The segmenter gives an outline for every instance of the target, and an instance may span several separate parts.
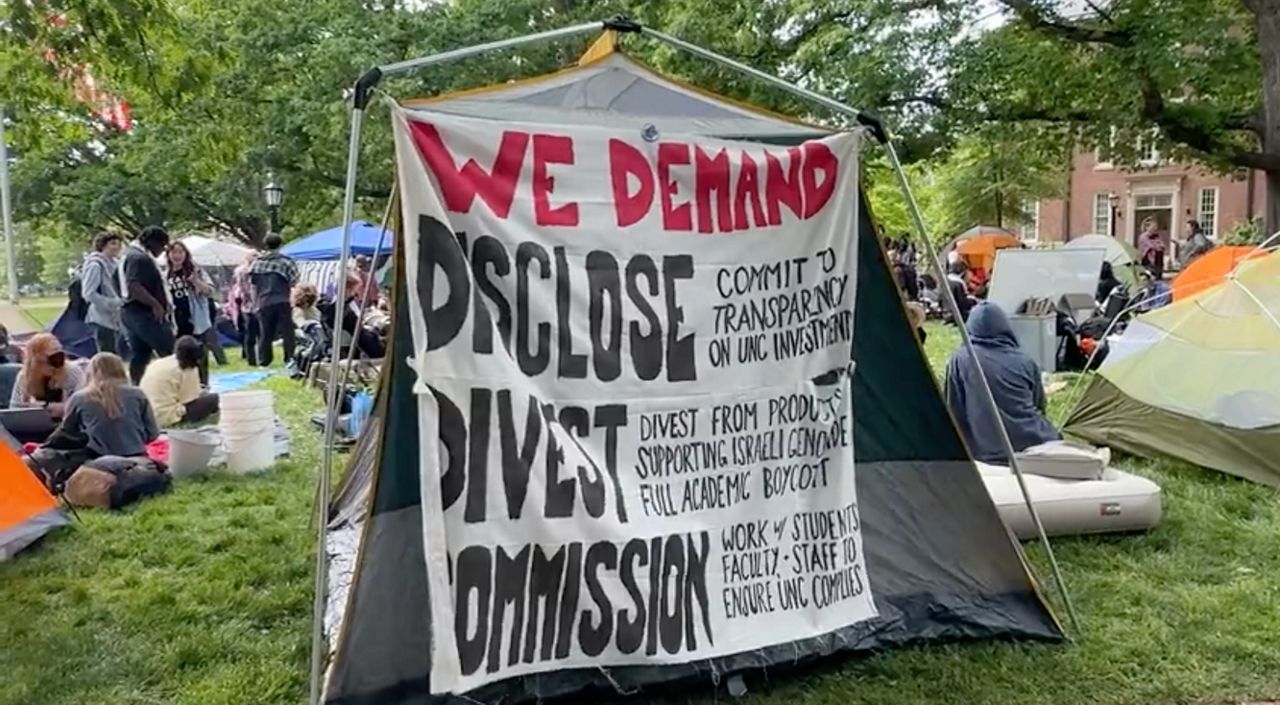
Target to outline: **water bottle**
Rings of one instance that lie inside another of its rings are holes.
[[[366,391],[361,391],[354,396],[351,403],[351,411],[348,417],[348,425],[347,432],[349,437],[353,439],[358,438],[361,431],[373,408],[373,395]]]

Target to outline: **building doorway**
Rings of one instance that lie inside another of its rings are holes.
[[[1142,223],[1148,218],[1154,219],[1168,247],[1171,238],[1174,212],[1172,193],[1134,194],[1134,217],[1132,223],[1131,242],[1136,247],[1142,231]]]

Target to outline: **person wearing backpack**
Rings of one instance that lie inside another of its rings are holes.
[[[118,288],[118,258],[124,247],[124,239],[119,233],[103,232],[94,237],[93,249],[82,266],[81,277],[81,295],[88,305],[85,320],[93,331],[98,351],[120,354],[122,332],[121,311],[124,303]]]

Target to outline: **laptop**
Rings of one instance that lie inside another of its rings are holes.
[[[45,408],[34,408],[0,409],[0,425],[20,443],[38,443],[45,442],[59,424]]]

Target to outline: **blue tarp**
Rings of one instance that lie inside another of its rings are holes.
[[[341,225],[333,228],[317,232],[287,244],[281,250],[284,254],[296,260],[335,260],[340,257],[343,233]],[[376,226],[364,221],[353,221],[351,232],[351,256],[362,255],[373,256],[376,250],[384,255],[390,255],[392,244],[391,232],[381,230]]]

